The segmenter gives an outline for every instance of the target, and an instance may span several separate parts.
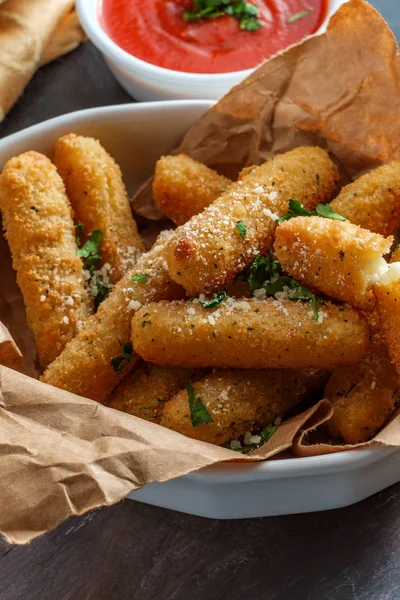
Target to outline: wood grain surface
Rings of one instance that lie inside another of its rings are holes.
[[[24,547],[11,547],[0,540],[0,600],[314,600],[400,600],[400,488],[399,484],[357,505],[339,510],[313,514],[237,521],[218,521],[189,516],[127,500],[113,507],[94,511],[83,517],[69,520],[54,531]],[[50,117],[83,108],[131,101],[110,74],[100,55],[89,43],[45,68],[36,75],[17,104],[0,126],[0,138]],[[376,0],[371,3],[380,10],[400,38],[400,12],[397,0]]]

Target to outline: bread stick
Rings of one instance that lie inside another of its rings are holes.
[[[185,223],[193,216],[198,214],[224,192],[227,187],[233,182],[227,178],[220,175],[215,171],[183,154],[173,156],[164,156],[157,160],[153,182],[153,197],[165,215],[178,225]]]
[[[282,223],[277,228],[274,246],[275,253],[283,269],[298,281],[318,292],[360,308],[372,310],[373,306],[372,286],[387,268],[387,264],[382,255],[387,254],[390,250],[393,238],[386,238],[347,222],[318,217],[297,217]]]
[[[332,369],[340,365],[353,364],[361,360],[369,344],[369,331],[367,322],[356,310],[346,306],[337,306],[328,302],[320,308],[318,322],[314,319],[312,307],[308,302],[279,301],[271,299],[260,301],[254,299],[238,300],[228,298],[215,310],[204,308],[198,303],[184,301],[151,303],[136,313],[132,322],[132,340],[134,349],[144,360],[167,366],[238,368],[310,368]]]
[[[128,272],[132,269],[144,248],[132,214],[129,201],[119,166],[98,141],[92,138],[70,134],[58,139],[55,148],[54,161],[64,181],[68,195],[75,213],[75,219],[82,223],[85,237],[99,229],[103,234],[100,250],[102,264],[109,265],[108,277],[112,283],[116,283]]]
[[[252,262],[255,256],[265,254],[272,246],[277,218],[287,212],[289,199],[296,198],[308,209],[312,210],[317,203],[327,202],[333,196],[338,177],[338,171],[326,152],[319,148],[307,147],[292,150],[248,171],[239,181],[233,184],[216,200],[199,215],[193,217],[184,225],[178,228],[168,247],[168,265],[171,278],[184,287],[191,295],[218,290]]]
[[[74,337],[78,325],[92,313],[92,304],[85,289],[82,264],[76,253],[75,232],[70,206],[63,183],[54,166],[48,158],[36,152],[28,152],[8,161],[0,178],[0,206],[3,216],[3,223],[13,259],[13,266],[17,273],[17,281],[24,298],[28,323],[34,335],[40,363],[44,367],[51,363],[61,352],[66,344]]]
[[[131,370],[138,358],[133,352],[125,352],[124,344],[129,344],[131,320],[136,310],[151,301],[181,297],[181,289],[169,278],[165,263],[165,245],[171,233],[163,232],[152,249],[141,256],[136,265],[114,288],[108,297],[100,306],[98,312],[85,322],[75,338],[67,345],[63,353],[45,371],[42,381],[85,397],[104,402],[117,384]],[[126,354],[131,355],[130,359],[122,360],[113,366],[110,362]]]

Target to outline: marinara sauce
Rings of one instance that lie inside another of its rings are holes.
[[[194,73],[223,73],[253,68],[265,59],[317,30],[325,19],[327,8],[327,0],[250,0],[259,10],[259,18],[264,24],[255,31],[240,30],[238,19],[228,15],[199,21],[186,21],[183,16],[185,11],[193,11],[193,0],[102,0],[102,21],[104,29],[115,43],[130,54],[152,64],[172,70]]]

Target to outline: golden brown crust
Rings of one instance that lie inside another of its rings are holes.
[[[282,223],[278,226],[274,245],[275,253],[284,270],[297,280],[319,293],[325,294],[337,300],[344,301],[361,308],[373,310],[373,297],[370,289],[372,273],[369,268],[384,254],[389,252],[393,239],[384,237],[347,222],[318,217],[297,217]]]
[[[237,301],[229,298],[215,310],[207,309],[193,302],[166,302],[152,303],[137,312],[132,322],[132,340],[135,351],[146,360],[161,365],[196,367],[285,368],[313,368],[332,369],[336,366],[356,363],[362,358],[369,344],[369,329],[365,318],[354,309],[346,306],[337,306],[328,302],[319,309],[319,322],[314,319],[311,304],[307,302],[280,301],[269,299],[262,301],[253,299]]]
[[[376,302],[376,307],[379,317],[381,330],[385,339],[390,357],[398,373],[400,374],[400,280],[395,281],[381,282],[374,285],[373,290]]]
[[[129,341],[131,319],[140,306],[155,300],[180,298],[182,294],[181,289],[169,279],[164,259],[166,243],[170,236],[169,232],[160,235],[153,248],[139,259],[134,269],[118,283],[108,297],[100,306],[98,312],[86,321],[76,336],[66,347],[61,355],[47,369],[42,377],[42,381],[76,394],[102,402],[106,400],[113,389],[134,365],[138,357],[134,355],[129,364],[118,374],[111,365],[111,359],[123,353],[123,344]],[[146,274],[146,282],[132,281],[132,276]]]
[[[273,370],[250,370],[231,369],[223,371],[216,370],[193,385],[195,398],[199,397],[214,421],[193,427],[191,419],[187,391],[183,389],[163,407],[161,424],[192,438],[219,445],[238,439],[247,432],[255,432],[283,417],[287,411],[312,394],[320,390],[327,380],[327,374],[319,371]]]
[[[200,371],[198,370],[175,367],[162,367],[141,361],[114,390],[109,401],[109,407],[122,411],[155,423],[160,424],[163,406],[189,382],[199,378]]]
[[[156,164],[153,182],[153,197],[165,215],[178,225],[185,223],[193,216],[200,213],[203,209],[211,204],[217,197],[221,195],[232,182],[227,178],[197,161],[184,154],[173,156],[164,156],[159,159]]]
[[[36,152],[28,152],[8,161],[0,178],[0,203],[6,235],[13,257],[13,266],[17,273],[17,280],[23,294],[29,325],[34,334],[40,362],[45,367],[59,355],[67,343],[75,335],[78,323],[88,318],[92,311],[92,305],[85,288],[81,261],[76,254],[75,231],[71,214],[71,208],[61,178],[48,158]]]
[[[343,188],[337,197],[331,202],[331,206],[334,211],[343,216],[353,223],[371,231],[386,236],[394,234],[400,227],[400,161],[393,161],[369,172]]]
[[[389,356],[376,321],[376,314],[372,313],[374,322],[371,346],[367,356],[358,365],[339,368],[333,374],[326,388],[324,397],[331,401],[335,412],[327,424],[328,433],[335,439],[343,441],[347,444],[358,444],[372,439],[393,413],[400,399],[400,381],[399,376],[390,361]]]
[[[287,211],[289,198],[296,198],[309,209],[313,209],[317,203],[328,201],[333,195],[336,186],[338,175],[337,169],[325,152],[319,148],[299,148],[278,156],[264,164],[251,169],[199,215],[192,217],[188,223],[178,228],[169,246],[167,259],[171,278],[182,285],[192,296],[207,291],[214,291],[229,282],[259,254],[264,254],[271,248],[276,225],[275,219]],[[245,225],[245,232],[240,231],[239,223]]]
[[[82,221],[84,228],[84,234],[87,236],[95,230],[103,231],[100,253],[102,257],[101,264],[110,264],[109,278],[114,283],[120,280],[135,264],[140,255],[144,250],[131,210],[120,168],[99,142],[93,138],[69,134],[58,139],[55,148],[54,161],[64,181],[75,215],[76,221]]]

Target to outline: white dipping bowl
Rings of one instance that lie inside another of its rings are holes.
[[[130,498],[147,503],[201,516],[223,519],[247,518],[325,510],[352,504],[385,488],[400,480],[400,449],[375,447],[369,449],[348,451],[335,454],[305,458],[288,458],[249,464],[228,464],[212,467],[166,482],[147,485],[142,489],[129,495]],[[7,159],[29,150],[35,150],[52,157],[56,140],[61,136],[71,132],[98,138],[120,165],[130,195],[153,173],[155,163],[161,155],[166,154],[179,143],[187,130],[210,105],[209,101],[182,100],[169,102],[133,104],[90,109],[67,114],[36,125],[0,140],[0,173]]]
[[[220,74],[205,74],[187,73],[163,68],[144,61],[130,54],[118,46],[107,34],[100,24],[101,0],[76,0],[76,8],[82,25],[88,37],[101,52],[110,69],[116,78],[129,95],[140,101],[178,99],[218,99],[226,93],[235,85],[251,74],[254,69],[250,69]],[[316,33],[322,33],[326,28],[329,19],[346,0],[329,0],[329,6],[326,19]]]

